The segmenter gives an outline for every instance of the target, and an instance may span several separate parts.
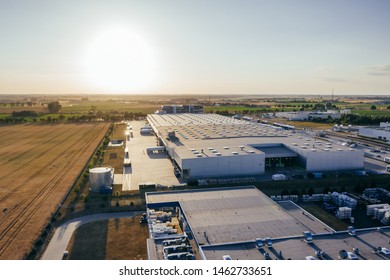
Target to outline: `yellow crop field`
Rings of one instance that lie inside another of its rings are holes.
[[[110,123],[87,123],[83,124],[26,125],[0,127],[0,212],[0,259],[23,259],[30,251],[35,241],[68,191],[110,126]]]

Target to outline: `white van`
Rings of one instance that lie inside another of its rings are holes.
[[[283,174],[274,174],[273,176],[272,174],[272,179],[273,181],[286,180],[287,177]]]

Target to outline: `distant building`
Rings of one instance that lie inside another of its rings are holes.
[[[390,123],[388,122],[381,122],[379,127],[360,127],[359,130],[359,135],[362,136],[378,139],[388,141],[390,140]]]
[[[341,113],[337,111],[333,110],[329,110],[325,112],[319,111],[314,111],[316,112],[309,111],[289,112],[278,112],[274,114],[278,117],[280,117],[285,118],[291,121],[305,121],[318,118],[322,119],[326,119],[330,117],[332,119],[337,119],[341,117]]]
[[[341,109],[340,112],[342,115],[351,114],[352,113],[351,109],[345,108],[346,109]]]
[[[200,105],[163,105],[161,108],[161,110],[157,111],[161,114],[171,114],[190,113],[199,114],[204,113],[204,107]]]

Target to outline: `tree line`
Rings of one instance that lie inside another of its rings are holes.
[[[43,124],[46,123],[53,123],[66,122],[70,123],[91,122],[100,121],[115,122],[125,120],[138,120],[146,117],[146,114],[141,112],[120,112],[116,111],[106,112],[95,112],[97,113],[90,112],[87,114],[66,116],[60,113],[58,116],[47,116],[30,111],[22,111],[20,112],[14,112],[11,117],[0,118],[0,125],[11,124],[20,124],[30,122]]]

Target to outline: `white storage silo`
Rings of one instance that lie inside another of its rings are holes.
[[[112,186],[113,180],[114,169],[110,167],[98,167],[89,170],[90,191],[97,192],[108,192],[112,190]]]

